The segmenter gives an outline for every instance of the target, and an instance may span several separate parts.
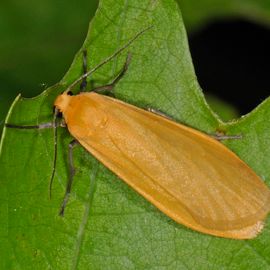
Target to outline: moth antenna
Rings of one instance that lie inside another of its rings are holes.
[[[85,48],[83,51],[83,74],[86,74],[87,72],[87,51]],[[80,85],[80,91],[82,92],[86,91],[87,82],[87,78],[85,77],[86,78],[82,79],[82,81]]]
[[[113,53],[113,54],[108,57],[103,61],[93,68],[84,74],[76,80],[67,88],[65,92],[67,92],[69,91],[81,81],[89,76],[93,73],[98,69],[107,63],[112,59],[118,55],[123,51],[131,44],[140,36],[147,31],[152,28],[153,28],[152,24],[151,26],[149,26],[139,32],[125,44],[120,48]]]
[[[59,112],[59,111],[56,107],[54,110],[53,123],[52,121],[53,127],[54,145],[54,150],[53,167],[52,172],[49,185],[49,197],[51,200],[52,194],[52,186],[55,174],[56,167],[57,153],[57,116]]]

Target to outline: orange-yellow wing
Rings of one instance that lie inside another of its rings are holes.
[[[263,221],[270,209],[270,190],[252,170],[232,152],[220,143],[208,136],[195,130],[169,120],[165,118],[112,98],[94,93],[86,93],[76,96],[67,96],[65,102],[55,102],[62,111],[70,132],[81,144],[107,167],[134,189],[172,219],[193,229],[201,232],[218,236],[239,239],[254,238],[263,226]]]

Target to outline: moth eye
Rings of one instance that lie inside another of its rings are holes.
[[[59,118],[63,118],[62,112],[58,112],[56,117]]]
[[[73,96],[73,95],[72,91],[68,91],[67,94],[67,95],[72,96]]]

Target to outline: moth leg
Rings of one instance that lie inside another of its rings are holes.
[[[128,53],[125,63],[121,71],[120,72],[111,83],[103,86],[98,87],[92,90],[92,91],[97,92],[108,91],[112,91],[115,86],[118,82],[124,75],[128,69],[128,67],[131,61],[131,53]]]
[[[48,123],[44,123],[37,125],[18,125],[6,123],[5,126],[5,127],[9,128],[22,129],[39,129],[52,128],[54,127],[54,123],[50,122]]]
[[[217,134],[207,134],[211,137],[219,141],[225,140],[236,139],[242,139],[242,135],[226,135],[219,133],[215,133]],[[161,111],[156,109],[151,108],[147,108],[147,112],[148,111],[161,116],[166,118],[170,120],[174,120],[174,119]]]
[[[242,135],[226,135],[219,133],[215,133],[217,134],[207,134],[211,137],[219,141],[225,140],[238,139],[242,139]],[[174,120],[173,118],[160,111],[156,109],[151,108],[147,108],[147,112],[148,111],[161,116],[166,118],[170,120]]]
[[[147,111],[151,112],[158,115],[168,119],[171,120],[173,120],[173,118],[171,117],[159,110],[151,108],[147,108]]]
[[[238,139],[242,139],[242,135],[226,135],[219,133],[215,133],[217,134],[207,134],[211,137],[219,141],[225,140]],[[148,111],[161,116],[166,118],[170,120],[174,120],[173,118],[164,113],[159,110],[151,108],[147,108],[147,112]]]
[[[55,120],[51,122],[43,123],[36,125],[20,125],[7,123],[6,122],[4,126],[7,128],[22,129],[44,129],[58,127],[66,127],[66,124],[63,118],[62,117],[61,121],[57,121]]]
[[[242,135],[227,135],[216,133],[218,134],[209,134],[209,136],[219,141],[225,140],[238,139],[242,139]]]
[[[62,216],[64,215],[64,211],[67,203],[69,199],[72,185],[74,176],[75,174],[75,169],[73,159],[73,150],[75,146],[79,144],[78,141],[74,140],[72,140],[69,144],[68,160],[69,172],[68,182],[67,184],[64,198],[59,212],[59,215]]]
[[[5,127],[9,128],[20,129],[44,129],[57,127],[66,127],[66,122],[65,124],[64,120],[60,122],[55,124],[51,122],[46,123],[42,123],[38,125],[19,125],[7,123],[6,122]]]

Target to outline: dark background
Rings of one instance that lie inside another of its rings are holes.
[[[87,33],[89,21],[94,14],[97,7],[97,0],[80,0],[79,5],[77,0],[59,1],[47,0],[37,1],[21,0],[16,2],[10,1],[0,5],[0,29],[1,35],[0,54],[0,123],[3,122],[6,113],[10,104],[17,94],[21,92],[24,97],[32,97],[38,95],[47,87],[52,85],[60,80],[68,69],[75,54],[81,46]],[[270,91],[269,74],[270,66],[270,30],[261,25],[235,18],[209,22],[202,27],[198,27],[195,32],[188,28],[188,32],[191,52],[199,82],[205,93],[210,93],[231,104],[242,114],[248,113],[269,95]],[[184,18],[188,16],[182,9]]]
[[[202,89],[217,96],[221,99],[233,105],[238,110],[241,115],[249,112],[270,95],[270,32],[268,28],[247,21],[234,19],[227,21],[218,21],[209,25],[201,30],[193,34],[191,33],[189,38],[191,52],[197,76]]]

